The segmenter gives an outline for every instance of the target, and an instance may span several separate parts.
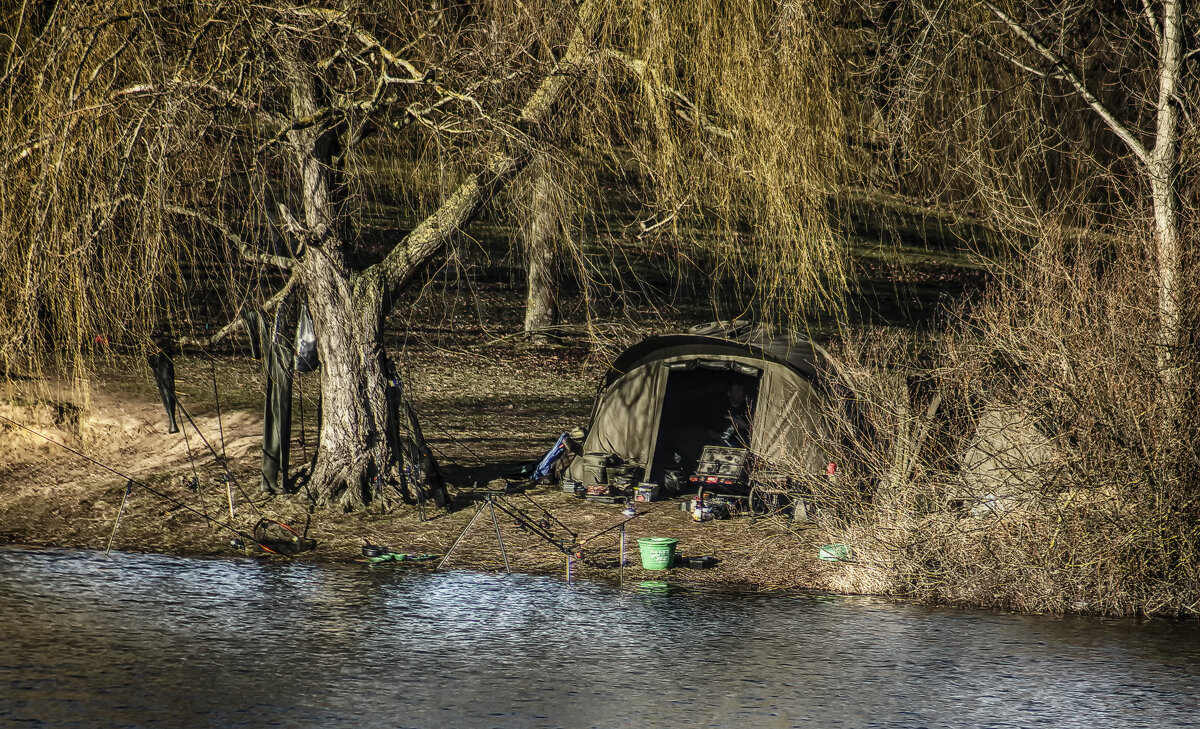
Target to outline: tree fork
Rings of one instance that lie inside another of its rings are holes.
[[[1184,410],[1189,377],[1193,376],[1182,311],[1185,294],[1184,260],[1178,187],[1180,118],[1180,90],[1184,60],[1183,0],[1164,0],[1158,48],[1158,94],[1155,104],[1156,117],[1153,146],[1149,148],[1096,97],[1081,77],[1049,46],[1037,39],[1030,30],[989,0],[981,3],[1012,32],[1051,65],[1138,159],[1149,183],[1151,198],[1157,303],[1156,364],[1158,375],[1159,452],[1168,482],[1174,483],[1182,478]]]
[[[383,260],[354,275],[338,249],[338,235],[314,236],[296,270],[307,292],[317,334],[322,365],[323,418],[310,483],[319,503],[352,510],[377,502],[387,507],[389,485],[398,482],[401,454],[388,443],[387,373],[382,342],[383,322],[398,292],[423,264],[439,252],[532,160],[527,139],[500,138],[492,145],[484,168],[464,181],[440,207],[393,247]],[[573,79],[573,70],[583,66],[591,49],[589,39],[597,18],[598,0],[586,0],[579,9],[579,19],[564,57],[553,71],[536,88],[520,112],[519,125],[530,132],[547,123],[553,109]],[[296,159],[301,171],[307,233],[325,229],[331,213],[326,171],[331,165],[313,157],[329,151],[316,134],[296,134],[290,138],[297,149]],[[312,85],[297,84],[292,92],[302,97],[312,92]],[[297,114],[312,106],[301,98],[294,101]]]

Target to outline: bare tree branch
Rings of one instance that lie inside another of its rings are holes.
[[[250,243],[220,221],[200,211],[190,208],[173,205],[165,205],[164,210],[173,213],[194,218],[208,224],[222,234],[225,239],[237,247],[242,257],[248,260],[264,263],[287,269],[292,268],[296,263],[295,259],[288,257],[270,254],[255,250]]]
[[[51,141],[50,137],[44,137],[29,142],[12,152],[1,171],[6,171],[14,165],[32,155]]]
[[[242,98],[234,93],[219,87],[212,83],[184,80],[177,78],[164,85],[152,83],[137,84],[123,88],[112,93],[110,99],[115,100],[122,97],[144,95],[168,95],[179,89],[185,89],[209,93],[220,102],[243,111],[264,115],[277,124],[283,124],[282,117],[273,114],[254,101]]]
[[[983,0],[983,4],[1018,37],[1054,66],[1063,79],[1069,83],[1084,100],[1144,164],[1150,164],[1150,153],[1144,145],[1091,91],[1079,76],[1070,67],[1065,60],[1038,39],[1023,25],[989,0]]]
[[[297,260],[304,255],[310,243],[319,243],[328,236],[329,230],[327,226],[322,223],[311,229],[301,224],[295,217],[291,210],[281,202],[277,207],[284,231],[296,240],[296,247],[293,253]]]
[[[205,347],[211,346],[225,339],[229,336],[245,329],[245,321],[239,315],[210,337],[181,337],[179,341],[181,345]],[[299,283],[299,278],[294,272],[283,287],[264,302],[260,308],[264,312],[272,311],[284,301],[293,291]]]
[[[430,76],[429,72],[421,72],[410,62],[393,53],[371,34],[361,27],[350,22],[348,14],[343,11],[332,9],[308,7],[287,8],[285,12],[297,16],[315,18],[327,23],[343,27],[363,45],[366,52],[376,52],[388,65],[401,68],[409,74],[408,83],[419,83],[429,80]]]
[[[717,124],[698,110],[694,102],[679,90],[650,78],[645,62],[632,58],[623,52],[612,49],[606,49],[603,54],[606,59],[616,62],[649,88],[650,92],[673,103],[675,115],[688,124],[697,124],[706,133],[726,139],[733,139],[733,133]]]
[[[1161,47],[1161,39],[1162,29],[1158,22],[1152,5],[1150,0],[1142,0],[1143,14],[1157,42]]]
[[[394,298],[389,294],[403,285],[419,266],[443,246],[471,220],[494,195],[496,191],[520,172],[528,163],[531,156],[528,149],[514,148],[517,139],[495,141],[486,157],[488,161],[484,168],[464,181],[435,212],[426,218],[388,253],[383,260],[367,269],[359,280],[360,284],[384,292],[385,309]],[[585,66],[593,49],[591,37],[598,20],[600,0],[585,0],[579,8],[577,24],[562,59],[531,94],[520,112],[519,125],[523,130],[534,130],[547,121],[554,106],[564,94],[579,69]]]

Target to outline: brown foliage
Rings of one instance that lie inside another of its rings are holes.
[[[1200,606],[1200,511],[1194,494],[1196,451],[1168,452],[1155,409],[1154,292],[1131,251],[1058,240],[1044,241],[974,309],[964,312],[946,335],[919,357],[903,338],[862,342],[843,352],[855,364],[861,409],[871,426],[870,438],[845,439],[834,457],[848,464],[848,483],[819,495],[827,505],[818,522],[827,540],[852,544],[863,569],[848,572],[844,588],[908,595],[933,601],[1051,612],[1079,611],[1106,614],[1195,614]],[[932,372],[932,387],[944,400],[932,422],[925,419],[919,388],[906,374]],[[1189,477],[1181,483],[1165,477],[1164,463],[1173,463]],[[1184,425],[1190,444],[1197,442],[1195,408]],[[864,432],[846,423],[846,434]]]

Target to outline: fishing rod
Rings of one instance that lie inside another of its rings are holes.
[[[189,423],[221,467],[225,475],[227,487],[230,482],[237,486],[240,492],[260,518],[260,523],[265,520],[274,523],[304,539],[308,532],[307,525],[303,535],[298,534],[294,529],[285,523],[265,517],[262,511],[253,501],[229,468],[227,459],[217,455],[215,449],[205,437],[184,405],[176,398],[177,403]],[[251,538],[251,540],[267,551],[276,554],[284,554],[268,547],[257,539]],[[230,505],[231,519],[234,518],[233,513],[232,496],[230,492]],[[186,427],[184,433],[186,438]],[[195,470],[193,461],[193,471]],[[198,475],[196,479],[198,485]],[[206,513],[204,518],[208,518]],[[305,486],[307,492],[307,484]]]
[[[161,491],[100,461],[49,437],[6,416],[0,414],[0,419],[72,454],[127,481],[127,489],[130,483],[137,486],[180,509],[191,512],[203,518],[208,522],[231,532],[237,536],[257,544],[267,552],[283,555],[291,560],[291,556],[272,549],[254,537],[223,521],[216,519]]]
[[[221,450],[221,457],[226,464],[227,459],[221,406],[216,371],[216,359],[209,356],[214,399],[218,421]],[[229,470],[225,469],[226,473],[225,480],[230,519],[235,519],[235,511]],[[202,436],[197,428],[197,434]],[[242,490],[239,483],[239,490]]]
[[[591,553],[585,558],[584,551],[592,541],[598,539],[604,535],[619,529],[619,544],[620,550],[619,567],[623,580],[623,573],[626,557],[626,525],[632,521],[657,511],[672,502],[664,502],[640,512],[635,512],[631,515],[590,536],[583,539],[577,543],[577,550],[576,557],[586,563],[596,566],[595,561],[590,561]],[[591,552],[597,551],[589,548]]]
[[[261,509],[257,506],[228,466],[228,461],[225,457],[218,455],[215,449],[200,430],[187,409],[177,397],[176,402],[183,414],[214,458],[221,467],[228,482],[232,482],[258,515],[262,515]]]
[[[218,420],[221,447],[221,454],[222,458],[226,458],[225,440],[224,436],[222,414],[216,375],[215,359],[210,358],[210,363],[211,369],[214,398]]]
[[[206,519],[208,518],[207,510],[203,495],[200,491],[200,481],[194,457],[187,434],[187,429],[185,426],[182,431],[190,465],[193,476],[189,484],[190,490],[197,494]]]
[[[583,539],[580,543],[581,547],[590,541],[618,528],[625,526],[629,522],[658,510],[669,504],[675,502],[665,501],[642,512],[638,512],[590,536]]]
[[[563,529],[572,535],[573,539],[579,537],[575,532],[568,527],[548,510],[523,491],[519,494],[525,499],[531,503],[543,513],[548,518],[552,520],[556,523]]]
[[[240,493],[258,515],[262,517],[262,512],[229,468],[226,452],[223,425],[223,419],[216,374],[215,359],[209,355],[211,378],[217,413],[221,447],[221,453],[219,454],[200,429],[176,392],[171,394],[172,401],[182,412],[200,439],[223,471],[231,519],[235,518],[232,491],[229,484],[236,485]],[[195,462],[185,428],[183,433],[193,473],[193,484],[199,490],[199,477],[196,471]],[[174,358],[165,352],[161,352],[167,359],[174,367]]]
[[[571,553],[566,539],[558,539],[554,533],[534,519],[531,515],[520,508],[508,502],[502,495],[494,494],[489,494],[488,499],[494,507],[500,510],[515,520],[520,528],[539,537],[566,555]],[[577,543],[578,535],[569,529],[563,527],[571,537],[570,545],[573,546]]]

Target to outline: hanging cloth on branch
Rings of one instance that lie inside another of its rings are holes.
[[[173,362],[164,352],[160,351],[147,358],[157,386],[158,391],[168,418],[169,433],[178,433],[179,429],[176,418],[176,411],[177,403],[175,389],[175,375]]]
[[[320,364],[317,349],[317,339],[312,317],[306,304],[302,304],[299,313],[295,338],[295,361],[294,368],[297,373],[308,373],[317,370]]]
[[[264,328],[265,328],[262,313],[256,309],[242,309],[240,315],[246,326],[251,352],[251,358],[257,360],[263,358]]]
[[[288,492],[287,480],[289,457],[291,422],[291,407],[293,376],[292,363],[293,354],[290,346],[284,343],[271,343],[267,348],[267,382],[264,418],[262,475],[262,490],[268,493],[277,494]]]

